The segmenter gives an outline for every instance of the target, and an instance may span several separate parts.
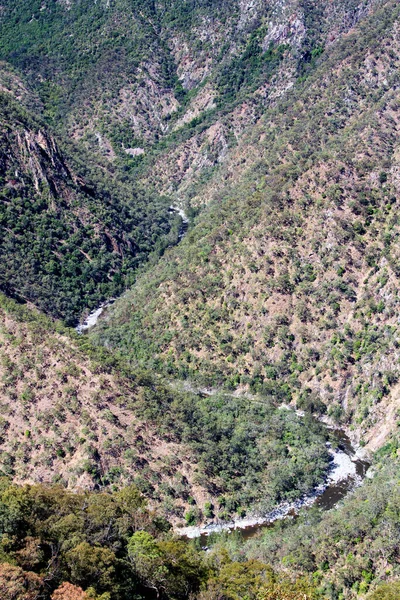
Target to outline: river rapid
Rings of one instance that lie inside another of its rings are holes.
[[[212,522],[202,526],[193,526],[176,529],[176,533],[188,539],[201,537],[205,546],[207,536],[212,533],[220,533],[224,531],[230,531],[241,530],[245,540],[252,537],[262,529],[271,526],[275,521],[296,516],[301,509],[315,504],[325,510],[331,509],[350,492],[361,484],[370,465],[360,451],[355,451],[347,434],[342,429],[334,429],[333,431],[336,442],[334,448],[328,441],[327,446],[332,459],[326,480],[311,492],[293,502],[285,502],[279,505],[265,515],[247,517],[229,522]]]

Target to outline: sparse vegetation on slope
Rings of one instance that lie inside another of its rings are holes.
[[[395,0],[220,0],[111,0],[9,1],[0,6],[0,58],[13,64],[0,63],[0,259],[0,316],[0,597],[11,600],[391,600],[399,597],[400,523],[398,411],[399,356],[399,139],[400,7]],[[312,413],[340,424],[376,453],[370,478],[328,513],[315,507],[246,541],[240,533],[209,537],[205,553],[201,541],[176,540],[173,529],[264,514],[280,503],[301,498],[326,478],[330,463],[329,430]],[[88,336],[67,328],[92,307],[132,285]],[[178,247],[180,220],[171,205],[186,209],[191,225]]]
[[[94,335],[98,341],[124,350],[135,364],[144,364],[171,377],[195,379],[204,385],[246,388],[285,400],[296,399],[300,406],[323,410],[321,402],[327,406],[331,416],[339,422],[351,422],[365,433],[380,419],[380,402],[389,396],[398,379],[398,254],[397,249],[398,143],[396,133],[398,125],[398,35],[399,9],[397,3],[389,2],[327,53],[315,72],[281,104],[266,113],[249,138],[244,138],[235,163],[225,169],[226,181],[210,183],[216,189],[214,203],[198,218],[197,223],[179,248],[172,251],[138,281],[117,305]],[[247,154],[252,162],[240,170],[240,163]]]
[[[336,0],[334,4],[328,0],[315,3],[296,0],[266,2],[243,0],[224,0],[220,2],[181,0],[155,2],[119,0],[93,3],[89,0],[77,0],[46,3],[26,0],[10,0],[3,8],[0,21],[0,58],[10,62],[24,73],[41,98],[44,118],[81,142],[94,153],[124,168],[129,175],[139,174],[145,185],[178,196],[192,194],[197,183],[210,176],[234,149],[243,132],[252,128],[267,106],[281,96],[297,78],[305,78],[314,69],[320,55],[364,16],[378,0]]]
[[[194,524],[213,513],[225,518],[251,510],[268,510],[283,499],[294,499],[309,491],[323,479],[330,461],[325,446],[326,433],[323,427],[309,419],[303,420],[292,411],[279,411],[268,398],[260,398],[251,403],[243,399],[220,397],[203,397],[170,389],[148,374],[132,371],[120,360],[101,349],[93,348],[85,336],[71,335],[59,325],[54,325],[44,317],[1,297],[0,364],[1,433],[0,446],[1,472],[19,481],[57,482],[72,488],[122,487],[133,482],[166,515],[176,522]]]

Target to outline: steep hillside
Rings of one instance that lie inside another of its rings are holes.
[[[0,257],[0,289],[15,297],[31,301],[44,311],[71,324],[77,321],[84,310],[91,308],[103,300],[121,292],[150,253],[176,241],[178,222],[171,231],[172,220],[167,202],[135,191],[131,184],[124,183],[121,177],[102,170],[70,144],[62,151],[53,133],[24,107],[35,101],[17,76],[3,68],[1,75],[4,90],[0,97]]]
[[[180,247],[170,253],[117,303],[95,336],[99,341],[128,353],[134,363],[145,364],[169,376],[195,379],[202,385],[247,388],[285,400],[296,399],[299,406],[317,408],[321,399],[329,408],[329,415],[339,422],[352,422],[363,435],[386,414],[394,415],[396,407],[387,412],[387,399],[397,401],[398,359],[398,183],[399,153],[398,142],[399,4],[388,2],[323,56],[317,69],[282,102],[265,114],[249,136],[245,136],[220,179],[214,178],[208,189],[214,199],[209,209],[202,214]]]
[[[311,420],[299,418],[293,411],[282,411],[266,400],[256,399],[252,402],[226,397],[209,398],[171,390],[146,373],[135,372],[105,351],[93,348],[85,336],[78,336],[34,311],[18,305],[2,296],[0,312],[0,454],[1,472],[19,482],[60,483],[72,489],[120,488],[133,483],[150,499],[153,506],[176,523],[193,523],[218,514],[223,518],[253,510],[268,510],[283,499],[294,499],[309,491],[324,478],[330,459],[325,446],[327,434],[323,427]]]
[[[71,324],[105,298],[118,295],[134,280],[135,272],[153,250],[162,253],[165,247],[177,241],[178,217],[174,221],[168,211],[169,205],[192,206],[194,213],[212,197],[227,168],[238,174],[259,155],[257,148],[242,145],[248,135],[252,136],[263,113],[285,96],[296,82],[305,81],[341,38],[374,8],[378,1],[339,0],[316,3],[294,0],[270,3],[227,0],[221,3],[178,1],[173,3],[118,0],[111,3],[85,0],[52,3],[11,1],[2,7],[0,18],[0,59],[8,60],[21,75],[2,66],[1,88],[11,92],[30,112],[30,116],[4,98],[3,122],[7,128],[1,142],[8,157],[1,160],[6,196],[15,198],[4,218],[6,235],[1,251],[9,267],[0,273],[2,290],[17,297],[28,298],[48,313]],[[14,173],[25,174],[23,183]],[[42,237],[38,248],[36,236]]]
[[[394,0],[9,0],[0,5],[0,70],[0,598],[6,600],[398,600],[400,593],[400,331],[399,327],[400,227],[400,3]],[[100,303],[114,297],[93,329],[82,335],[72,328]],[[344,432],[369,451],[354,453]]]
[[[11,0],[3,6],[0,18],[0,57],[23,71],[42,100],[44,118],[82,142],[87,148],[116,164],[122,164],[133,176],[138,175],[146,185],[173,196],[174,200],[185,201],[229,156],[242,134],[254,125],[267,106],[274,103],[299,79],[305,78],[315,68],[320,56],[361,20],[380,0],[324,0],[317,3],[306,0],[272,0],[268,2],[244,0],[226,0],[219,2],[184,0],[150,2],[146,0],[102,2],[87,0],[52,2]]]

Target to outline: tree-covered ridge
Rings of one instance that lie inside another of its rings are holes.
[[[135,192],[132,185],[116,180],[107,181],[107,173],[82,165],[85,156],[71,158],[59,149],[56,139],[43,124],[21,107],[11,95],[5,92],[0,96],[0,119],[1,127],[0,174],[1,189],[0,218],[1,235],[0,244],[0,288],[9,295],[30,301],[49,314],[73,325],[85,309],[93,307],[101,301],[120,293],[133,278],[135,271],[153,250],[160,250],[177,239],[176,229],[167,238],[171,225],[167,203]]]
[[[398,296],[397,207],[399,150],[396,134],[398,126],[398,27],[399,11],[397,3],[389,2],[322,57],[318,68],[283,101],[265,115],[238,147],[237,156],[209,186],[215,202],[201,215],[183,243],[140,280],[113,311],[95,335],[99,341],[124,349],[135,363],[144,364],[171,376],[196,379],[206,385],[224,385],[229,388],[246,387],[284,399],[294,398],[303,406],[312,406],[319,397],[329,406],[330,414],[339,421],[350,420],[365,432],[386,413],[380,402],[389,395],[398,378]]]
[[[2,600],[121,600],[170,599],[207,598],[233,600],[277,600],[283,593],[286,600],[313,600],[315,596],[313,584],[308,579],[291,580],[280,574],[275,574],[268,565],[253,560],[238,562],[232,561],[226,551],[211,559],[184,540],[175,539],[169,532],[169,524],[149,510],[137,489],[132,486],[115,493],[71,493],[59,487],[30,486],[18,487],[3,478],[0,482],[0,577],[0,589]]]
[[[334,511],[307,510],[295,520],[288,520],[265,530],[246,542],[239,532],[229,535],[212,536],[207,540],[208,552],[202,550],[199,543],[175,538],[168,522],[149,509],[146,501],[134,485],[118,491],[84,492],[73,493],[58,486],[15,486],[6,478],[0,478],[0,590],[3,600],[106,600],[159,599],[166,600],[281,600],[397,600],[399,591],[399,488],[398,439],[393,438],[376,459],[374,465],[375,476],[351,495]]]

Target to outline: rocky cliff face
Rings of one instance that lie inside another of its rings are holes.
[[[314,69],[317,57],[347,33],[379,3],[339,2],[311,3],[290,1],[265,3],[243,2],[231,7],[223,21],[220,17],[198,19],[189,30],[177,31],[169,43],[177,68],[177,76],[184,90],[190,90],[190,97],[182,106],[165,133],[169,149],[150,160],[150,168],[144,169],[146,186],[155,182],[159,191],[171,195],[179,202],[191,200],[194,204],[206,202],[202,182],[211,178],[235,151],[236,146],[246,132],[251,131],[261,114],[289,91],[298,79]],[[264,59],[270,48],[282,48],[282,53],[269,72],[262,69],[251,81],[246,81],[245,66],[247,59],[250,72],[256,72],[259,67],[251,61],[249,50],[256,39]],[[234,75],[225,88],[221,83],[228,72]],[[238,88],[235,73],[242,80]],[[192,127],[192,132],[184,130]]]

